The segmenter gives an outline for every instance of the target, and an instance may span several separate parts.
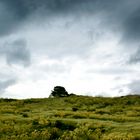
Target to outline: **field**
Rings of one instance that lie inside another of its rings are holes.
[[[0,140],[140,140],[140,96],[132,95],[134,96],[128,96],[112,98],[95,97],[81,96],[74,96],[58,98],[29,99],[22,100],[10,99],[0,99]]]

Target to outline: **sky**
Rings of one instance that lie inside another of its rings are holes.
[[[122,96],[130,94],[140,94],[140,14],[140,0],[0,0],[0,98],[16,98],[20,99],[29,98],[41,98],[48,97],[55,86],[64,86],[69,93],[74,93],[79,95],[100,96],[109,97]]]

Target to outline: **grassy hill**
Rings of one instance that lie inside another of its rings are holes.
[[[30,99],[23,100],[7,99],[0,99],[0,140],[95,140],[129,140],[140,140],[140,96],[133,95],[135,96],[128,96],[113,98],[94,97],[78,96],[74,96],[59,98]]]

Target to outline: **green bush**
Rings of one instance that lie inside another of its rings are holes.
[[[78,124],[73,121],[63,120],[56,120],[55,123],[55,127],[60,129],[63,130],[74,130],[76,127],[77,125]]]

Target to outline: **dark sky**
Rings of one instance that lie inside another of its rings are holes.
[[[95,96],[99,95],[106,96],[119,96],[129,94],[140,94],[140,89],[139,85],[140,81],[140,5],[140,0],[60,0],[0,0],[0,82],[0,97],[20,98],[41,97],[47,97],[54,86],[59,85],[64,86],[69,92],[73,92],[78,94],[91,95]]]

